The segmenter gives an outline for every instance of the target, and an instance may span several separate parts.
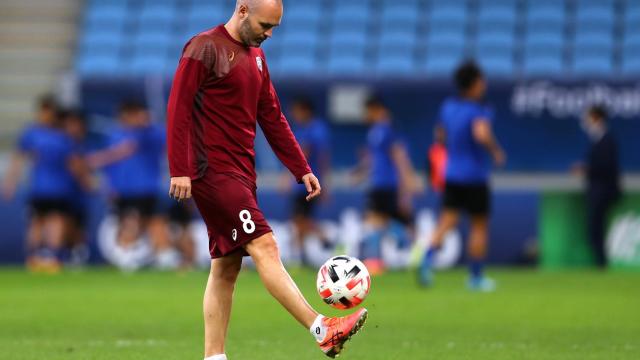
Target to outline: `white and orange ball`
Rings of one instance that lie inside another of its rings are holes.
[[[319,268],[317,279],[317,290],[324,302],[337,309],[348,309],[357,306],[363,302],[369,293],[370,287],[370,276],[368,271],[364,264],[356,258],[345,255],[341,255],[330,258]]]

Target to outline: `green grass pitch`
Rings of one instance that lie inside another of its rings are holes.
[[[636,273],[601,273],[585,271],[550,273],[522,270],[495,269],[491,272],[500,284],[498,291],[491,294],[470,293],[463,288],[465,273],[460,270],[438,274],[436,287],[426,291],[417,288],[411,273],[395,273],[373,278],[371,296],[363,303],[370,311],[369,320],[362,331],[349,343],[341,359],[640,359],[640,275]],[[36,275],[13,269],[0,270],[0,360],[47,359],[117,360],[202,359],[201,298],[206,276],[204,272],[176,273],[146,272],[131,275],[104,269],[70,272],[54,276]],[[301,327],[267,294],[254,271],[244,271],[239,280],[228,338],[227,353],[231,360],[257,359],[324,359],[306,330]],[[314,307],[328,314],[340,314],[322,303],[315,291],[315,274],[307,270],[291,270],[292,275]]]

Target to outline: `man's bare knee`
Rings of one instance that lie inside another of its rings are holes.
[[[213,260],[211,268],[211,274],[214,280],[214,281],[227,283],[228,284],[235,284],[238,276],[241,269],[242,261],[242,257],[235,257],[222,259]]]
[[[246,251],[251,255],[254,260],[265,259],[280,259],[279,249],[276,242],[275,238],[272,233],[268,233],[252,241],[245,246]]]

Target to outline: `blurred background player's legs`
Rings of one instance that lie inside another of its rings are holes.
[[[292,201],[292,213],[293,235],[294,240],[293,247],[295,252],[295,256],[301,260],[302,264],[309,265],[311,263],[305,254],[305,242],[312,236],[317,236],[324,244],[328,243],[322,230],[317,225],[313,217],[313,215],[315,208],[315,203],[306,200],[306,193],[294,193]]]
[[[174,240],[175,245],[181,256],[181,268],[186,269],[195,266],[196,256],[196,246],[195,241],[190,230],[190,222],[191,224],[195,204],[190,200],[173,203],[169,209],[168,215],[169,227],[170,233]]]
[[[26,246],[27,258],[27,262],[31,262],[29,261],[36,257],[36,251],[42,246],[43,242],[42,237],[43,231],[44,221],[42,217],[38,215],[32,215],[29,221],[27,232]]]
[[[150,216],[147,221],[146,228],[152,246],[155,254],[154,266],[161,269],[172,269],[180,266],[181,261],[179,252],[175,249],[170,237],[170,233],[167,218],[162,214],[157,213]]]
[[[63,246],[65,234],[65,226],[67,223],[67,216],[61,213],[57,212],[53,212],[53,213],[46,215],[44,219],[44,232],[45,246],[49,247],[51,250],[55,251],[59,250]]]
[[[142,231],[142,226],[141,219],[140,215],[136,212],[128,211],[119,215],[118,232],[118,236],[117,241],[119,245],[124,247],[128,247],[132,246],[136,242]]]
[[[42,222],[42,230],[41,234],[42,243],[38,250],[38,253],[35,264],[28,264],[34,267],[35,270],[51,271],[56,271],[60,270],[60,251],[64,243],[66,217],[64,214],[57,212],[53,212],[44,216]]]
[[[488,231],[488,225],[489,223],[487,215],[471,215],[471,222],[468,245],[469,267],[469,271],[470,275],[468,285],[473,290],[490,291],[494,289],[495,285],[493,281],[485,277],[483,273],[484,263],[487,251]]]
[[[401,249],[408,247],[410,242],[405,223],[409,222],[408,217],[400,210],[398,192],[394,189],[372,189],[368,195],[368,209],[365,216],[365,231],[361,246],[361,258],[369,270],[371,274],[382,273],[385,269],[385,264],[383,260],[382,247],[383,239],[388,238],[396,240],[396,247]]]
[[[204,297],[203,308],[205,331],[205,358],[211,356],[224,353],[224,345],[230,316],[233,294],[237,277],[241,268],[242,260],[242,254],[238,252],[221,258],[213,259],[211,263],[211,268]]]
[[[382,262],[381,244],[385,229],[389,220],[388,217],[381,213],[373,210],[370,210],[366,212],[364,220],[364,233],[361,246],[360,255],[361,258],[371,273],[374,274],[380,273],[384,270],[384,266]]]
[[[73,214],[69,218],[65,227],[65,246],[70,254],[69,262],[75,265],[80,265],[86,261],[88,257],[88,250],[86,247],[86,227],[84,217],[84,215],[74,210]]]
[[[39,198],[31,200],[31,210],[32,214],[27,235],[27,265],[31,270],[38,271],[56,271],[60,270],[61,251],[64,245],[65,238],[70,221],[68,213],[68,207],[64,200],[56,199]]]
[[[590,243],[594,256],[596,265],[600,268],[604,269],[607,265],[607,259],[605,250],[606,216],[608,210],[611,204],[607,200],[597,199],[591,199],[590,197],[588,204],[588,234]]]
[[[419,270],[419,279],[422,286],[430,286],[433,281],[433,277],[432,268],[435,255],[442,245],[446,234],[458,225],[459,217],[459,211],[445,208],[442,212],[436,229],[432,237]]]
[[[277,299],[298,322],[307,328],[311,326],[318,314],[308,303],[295,284],[284,267],[280,259],[279,250],[276,242],[273,233],[268,233],[248,243],[245,248],[252,258],[262,281],[269,292],[273,297]]]

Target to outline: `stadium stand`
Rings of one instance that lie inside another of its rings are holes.
[[[467,57],[476,57],[492,77],[529,77],[548,76],[581,77],[585,75],[614,76],[640,73],[640,2],[633,0],[453,0],[446,1],[426,0],[296,0],[285,5],[285,21],[274,37],[265,46],[273,74],[278,76],[295,75],[401,75],[411,73],[436,77],[447,76],[456,63]],[[190,36],[224,21],[230,14],[234,5],[234,0],[88,0],[86,6],[77,52],[76,69],[81,75],[147,74],[170,75],[175,66],[180,48]]]
[[[48,1],[26,0],[2,0],[0,4],[0,48],[0,115],[2,122],[2,131],[0,131],[0,147],[13,143],[13,136],[23,125],[24,119],[30,117],[33,111],[33,102],[38,95],[51,89],[57,82],[59,75],[73,63],[73,50],[76,46],[77,18],[81,15],[82,0],[52,0]]]

